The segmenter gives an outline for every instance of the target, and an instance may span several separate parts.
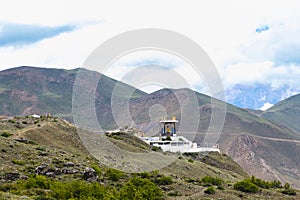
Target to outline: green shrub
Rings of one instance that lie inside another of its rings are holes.
[[[146,172],[139,173],[140,177],[143,178],[150,178],[151,176],[151,174],[147,172]]]
[[[96,182],[92,183],[88,183],[84,181],[80,180],[75,180],[77,181],[68,182],[62,183],[64,182],[57,182],[56,180],[51,188],[52,191],[51,196],[57,199],[104,199],[110,196],[116,197],[117,199],[118,195],[113,189],[101,185]]]
[[[255,193],[259,191],[259,187],[251,182],[249,179],[245,179],[245,180],[240,181],[234,184],[234,189],[237,190],[244,192],[251,193]]]
[[[171,137],[169,136],[167,136],[165,140],[168,141],[172,141]]]
[[[168,193],[168,196],[182,196],[182,194],[178,191],[175,191]]]
[[[46,149],[42,147],[38,147],[34,149],[41,151],[46,151]]]
[[[221,179],[217,177],[214,177],[206,176],[202,178],[201,181],[203,184],[204,182],[204,186],[209,186],[213,185],[218,186],[222,185],[224,181]]]
[[[189,162],[193,163],[195,161],[193,159],[189,158],[188,161]]]
[[[37,199],[59,199],[63,200],[72,199],[119,199],[119,194],[115,189],[98,184],[97,182],[91,183],[86,182],[82,180],[78,180],[67,182],[60,182],[53,179],[47,178],[44,176],[37,175],[25,180],[20,180],[14,183],[0,185],[0,190],[3,191],[13,193],[19,195],[33,196]],[[52,191],[47,193],[47,190]]]
[[[18,188],[14,185],[16,184],[10,183],[3,183],[5,184],[0,184],[0,191],[5,192],[7,192],[11,190],[15,190]]]
[[[270,182],[271,188],[282,188],[282,183],[281,182],[277,180],[274,180]]]
[[[102,172],[100,168],[97,164],[93,164],[91,167],[93,168],[98,176],[101,176],[101,172]]]
[[[296,191],[292,188],[291,188],[289,183],[285,183],[284,187],[283,185],[284,190],[280,192],[287,195],[296,195]]]
[[[271,187],[271,186],[270,182],[257,178],[254,176],[252,176],[250,180],[251,180],[251,182],[261,188],[268,189]]]
[[[204,189],[204,193],[207,194],[215,194],[216,191],[214,187],[213,186],[209,186],[205,191]]]
[[[124,173],[121,171],[111,168],[106,171],[106,175],[108,178],[109,179],[113,181],[117,181],[118,180],[124,176]]]
[[[53,181],[52,180],[45,177],[46,176],[37,175],[35,176],[34,176],[30,178],[23,182],[20,182],[23,184],[21,184],[23,188],[28,189],[38,188],[41,189],[50,189],[50,187]]]
[[[162,148],[156,146],[152,146],[152,151],[158,151]]]
[[[22,124],[28,124],[28,122],[26,121],[22,121]]]
[[[197,184],[201,183],[201,180],[193,178],[187,178],[185,181],[188,183],[193,183]]]
[[[281,193],[288,195],[296,195],[297,193],[295,192],[297,191],[291,188],[287,189],[284,189]]]
[[[153,183],[153,182],[148,179],[138,177],[134,177],[123,186],[120,191],[120,199],[125,200],[140,200],[145,199],[158,200],[163,199],[163,194],[160,188]]]
[[[169,185],[173,183],[172,177],[168,176],[161,176],[163,177],[158,177],[155,179],[155,183],[159,185]]]
[[[6,138],[12,135],[12,134],[8,132],[5,132],[1,133],[2,138],[3,137],[7,137]]]
[[[14,159],[13,161],[12,159],[12,163],[18,165],[24,165],[25,163],[25,161],[19,160]]]
[[[223,185],[219,185],[217,188],[220,190],[224,190],[224,186]]]

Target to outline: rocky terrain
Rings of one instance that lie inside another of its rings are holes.
[[[0,122],[0,169],[0,199],[67,199],[71,198],[76,199],[137,199],[141,198],[156,199],[251,199],[266,199],[270,198],[283,199],[296,199],[300,197],[296,190],[282,188],[284,183],[279,187],[277,182],[270,182],[267,189],[257,183],[257,191],[244,192],[237,188],[236,183],[248,177],[244,170],[228,156],[224,154],[212,153],[205,156],[200,156],[196,154],[177,155],[178,159],[166,167],[159,170],[140,173],[127,173],[105,166],[101,161],[94,158],[83,145],[78,135],[76,127],[70,123],[60,118],[48,116],[38,118],[28,117],[3,118]],[[136,152],[152,152],[152,148],[135,137],[132,132],[111,134],[107,137],[115,144],[127,151]],[[295,191],[296,195],[283,194],[282,191]],[[261,179],[252,178],[254,182]],[[90,191],[90,187],[95,188]]]
[[[187,89],[180,89],[176,90],[166,89],[147,94],[139,90],[100,74],[86,70],[90,77],[97,78],[101,77],[95,93],[95,105],[97,117],[102,129],[111,129],[118,128],[111,110],[111,99],[115,86],[121,87],[117,102],[122,106],[128,98],[130,91],[136,91],[129,99],[129,110],[131,118],[139,129],[145,132],[154,130],[154,134],[158,132],[157,122],[164,115],[171,116],[176,115],[180,122],[185,119],[193,124],[199,123],[194,141],[202,146],[211,118],[213,108],[217,109],[226,106],[226,116],[221,136],[216,135],[222,152],[230,156],[251,175],[269,180],[276,179],[290,183],[295,187],[300,188],[300,166],[299,147],[300,136],[297,128],[299,124],[297,123],[299,106],[297,102],[298,96],[286,100],[264,112],[239,108],[216,99],[212,106],[210,97]],[[59,116],[73,122],[72,107],[72,91],[77,72],[84,69],[69,70],[26,67],[20,67],[0,72],[0,115],[9,116],[19,115],[23,116],[31,114],[43,114],[50,113],[55,116]],[[191,95],[195,95],[197,100],[198,108],[191,111],[200,113],[200,120],[196,121],[188,116],[181,116],[183,107],[178,101],[184,102],[188,105]],[[87,90],[92,89],[88,80],[81,83]],[[131,125],[124,121],[124,126]],[[120,115],[127,113],[120,111]],[[183,129],[188,132],[188,128]]]

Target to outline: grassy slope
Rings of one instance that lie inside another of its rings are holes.
[[[0,136],[1,158],[0,156],[1,169],[0,176],[10,172],[17,172],[23,175],[28,175],[32,174],[35,167],[45,163],[54,168],[60,168],[65,167],[65,163],[72,161],[75,165],[71,168],[81,171],[97,162],[85,149],[80,142],[75,127],[64,121],[59,119],[51,119],[39,120],[27,118],[17,118],[14,123],[10,122],[0,122],[0,132],[9,132],[14,134],[6,138]],[[243,199],[276,197],[283,199],[287,197],[274,190],[264,190],[260,193],[255,195],[243,193],[233,190],[232,184],[246,176],[245,172],[227,156],[219,154],[209,154],[201,160],[191,155],[184,156],[179,159],[166,168],[159,170],[159,174],[164,174],[172,177],[173,181],[172,185],[161,186],[167,199],[185,199],[189,197],[192,199],[213,198],[221,197],[224,199],[240,199],[239,195],[243,195]],[[123,149],[136,152],[143,152],[151,150],[148,146],[133,136],[126,134],[122,134],[110,138],[114,143],[120,145]],[[224,186],[225,190],[217,190],[216,194],[212,195],[207,195],[202,192],[207,188],[201,185],[186,180],[199,180],[206,175],[222,178],[225,182]],[[72,180],[80,178],[80,173],[73,175],[65,175],[57,176],[56,179],[63,180]],[[0,198],[22,199],[20,197],[6,193],[0,192]],[[106,185],[113,185],[117,184],[103,178],[102,182]],[[17,142],[15,138],[20,138],[27,139],[27,143]],[[14,164],[12,160],[25,161],[23,164]],[[173,197],[169,196],[175,193],[182,196]],[[103,166],[100,168],[104,171],[107,167]],[[128,178],[133,175],[127,174]],[[22,123],[26,120],[27,124]],[[192,163],[190,157],[194,160]]]
[[[276,123],[280,124],[289,128],[299,133],[300,133],[300,128],[298,119],[300,115],[300,95],[296,95],[280,102],[261,114],[262,117],[270,120]]]
[[[52,69],[28,67],[19,67],[0,72],[0,113],[3,115],[7,115],[11,116],[16,115],[27,115],[35,113],[40,114],[50,113],[59,115],[72,121],[72,92],[75,79],[78,72],[83,73],[93,80],[100,79],[96,92],[96,105],[100,120],[108,116],[102,117],[103,112],[99,110],[105,110],[110,107],[111,94],[117,84],[119,89],[118,98],[122,99],[127,97],[128,92],[134,90],[134,94],[132,94],[132,98],[136,98],[145,95],[145,93],[126,84],[122,83],[103,75],[102,76],[98,73],[82,69],[67,70],[61,69]],[[84,83],[79,81],[91,90],[93,86],[88,82]],[[108,109],[109,115],[111,115]]]

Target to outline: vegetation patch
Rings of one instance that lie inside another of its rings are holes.
[[[158,200],[163,199],[163,194],[160,188],[153,183],[153,182],[148,179],[143,178],[139,177],[134,177],[128,182],[123,187],[120,192],[120,199],[128,200],[137,199],[135,200],[142,199],[149,199]]]
[[[14,183],[8,183],[0,185],[0,191],[12,193],[18,195],[24,195],[37,197],[34,199],[59,199],[63,200],[68,199],[118,199],[122,200],[141,199],[151,199],[158,200],[163,199],[163,194],[160,188],[151,181],[140,177],[135,177],[126,182],[123,187],[119,191],[112,187],[108,186],[101,185],[96,182],[91,183],[81,180],[76,180],[65,182],[58,181],[53,179],[47,178],[44,176],[36,175],[26,180],[21,180]]]
[[[216,192],[215,188],[213,186],[209,186],[205,191],[204,189],[204,193],[207,194],[215,194]]]
[[[98,176],[101,176],[102,171],[101,171],[100,167],[96,164],[95,164],[91,166],[95,171]]]
[[[8,132],[5,132],[1,133],[2,138],[3,137],[7,137],[6,138],[11,136],[12,134]]]
[[[251,176],[251,177],[238,182],[235,184],[234,185],[234,189],[244,192],[253,193],[255,193],[261,190],[260,188],[265,189],[271,189],[271,188],[275,189],[282,188],[282,185],[280,181],[276,180],[271,181],[267,181],[254,177],[256,176]],[[296,192],[295,190],[291,188],[289,184],[285,184],[284,189],[282,192],[283,194],[288,193],[291,191],[292,191]],[[294,192],[290,192],[292,193]]]
[[[173,183],[172,177],[168,176],[164,176],[163,174],[163,176],[155,178],[155,183],[159,185],[169,185]]]
[[[259,191],[259,187],[251,182],[249,179],[245,179],[245,180],[240,181],[234,184],[234,189],[237,190],[244,192],[251,193],[257,193]]]
[[[261,188],[267,189],[272,188],[282,188],[281,183],[281,182],[277,180],[271,181],[270,182],[268,181],[263,180],[255,177],[256,176],[251,176],[250,181],[254,184]]]
[[[25,165],[25,161],[19,160],[14,160],[16,159],[12,160],[12,163],[18,165]]]
[[[216,186],[220,186],[222,185],[224,181],[221,179],[217,177],[214,177],[206,176],[202,178],[201,181],[204,185],[205,186],[212,186],[212,185]]]
[[[125,174],[121,171],[111,168],[106,171],[106,175],[108,179],[113,181],[117,181],[123,177],[124,175]]]
[[[280,192],[287,195],[292,195],[293,196],[297,194],[295,189],[291,188],[290,185],[291,184],[286,183],[283,188],[285,189]]]

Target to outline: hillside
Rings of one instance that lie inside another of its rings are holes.
[[[43,114],[50,113],[54,115],[60,116],[72,122],[72,92],[76,76],[79,71],[91,75],[91,79],[100,79],[96,92],[95,92],[97,101],[95,106],[99,109],[98,116],[100,120],[103,124],[113,124],[111,111],[106,108],[110,108],[110,101],[113,90],[117,83],[123,92],[119,94],[118,98],[122,99],[122,94],[125,95],[132,89],[136,90],[132,97],[133,98],[143,96],[145,93],[126,84],[120,83],[113,79],[101,74],[83,69],[66,70],[62,69],[53,69],[30,67],[20,67],[6,70],[0,72],[0,114],[10,116],[18,115]],[[84,83],[88,89],[93,90],[93,86],[88,82]],[[101,110],[106,110],[105,113],[99,111]]]
[[[296,152],[300,152],[300,135],[296,133],[286,124],[280,124],[281,119],[277,122],[264,118],[268,114],[277,113],[268,111],[259,116],[262,113],[250,110],[242,109],[215,99],[215,105],[211,105],[210,97],[187,89],[164,89],[148,94],[112,79],[102,75],[95,94],[95,106],[98,120],[102,128],[107,129],[117,128],[112,112],[111,103],[111,97],[116,84],[121,88],[117,101],[120,109],[117,113],[122,120],[120,125],[125,126],[131,125],[131,118],[138,128],[146,133],[157,134],[159,130],[158,121],[165,116],[177,116],[180,124],[185,119],[185,127],[179,125],[182,134],[193,139],[188,133],[197,122],[191,113],[200,113],[200,121],[194,141],[202,145],[211,119],[212,108],[216,108],[217,113],[225,104],[226,108],[226,115],[224,127],[218,141],[222,152],[226,153],[249,173],[268,180],[279,179],[283,182],[289,182],[300,189],[300,158]],[[20,67],[0,72],[0,115],[23,115],[36,113],[40,114],[51,113],[56,116],[60,116],[72,121],[72,90],[77,70],[82,70],[90,76],[90,80],[99,78],[100,74],[82,69],[70,70],[36,68],[30,67]],[[86,92],[93,91],[91,83],[87,80],[80,83],[86,87]],[[198,109],[188,108],[195,94]],[[127,98],[130,90],[136,90],[129,102],[129,108],[127,113]],[[297,110],[300,105],[294,104],[293,110]],[[182,116],[184,109],[190,109]],[[297,120],[296,116],[288,121]],[[120,145],[126,146],[128,144],[124,143]],[[85,114],[89,112],[84,110]]]
[[[272,121],[278,124],[280,124],[289,128],[293,130],[298,133],[300,133],[300,127],[298,117],[299,119],[300,113],[300,95],[295,95],[278,103],[272,107],[261,114],[261,117]]]
[[[300,151],[300,136],[290,129],[284,126],[272,122],[258,116],[253,111],[239,108],[226,103],[226,116],[224,126],[218,142],[222,151],[229,155],[245,169],[249,173],[265,179],[279,179],[283,181],[288,181],[300,188],[300,158],[297,153]],[[195,92],[187,89],[172,90],[166,89],[161,90],[134,100],[130,102],[131,116],[140,127],[139,128],[145,131],[158,131],[158,122],[164,114],[158,107],[156,113],[162,113],[162,115],[153,115],[151,121],[147,111],[160,104],[165,110],[167,116],[177,116],[180,122],[182,118],[181,116],[182,108],[177,99],[184,98],[189,102],[189,96]],[[200,114],[200,121],[197,134],[193,140],[199,144],[203,144],[211,117],[212,107],[210,103],[210,97],[199,93],[195,93],[197,97],[199,107],[198,111]],[[187,115],[184,120],[192,124],[197,122],[192,116]],[[223,106],[223,102],[217,100],[214,106],[218,111],[218,107]],[[182,134],[193,139],[193,135],[183,132],[179,134]],[[185,132],[189,132],[187,127]]]
[[[243,179],[248,175],[230,157],[216,153],[212,153],[200,158],[193,154],[178,156],[177,160],[170,165],[158,171],[136,174],[126,173],[108,168],[98,161],[86,151],[79,138],[75,126],[59,118],[51,117],[43,117],[39,119],[20,117],[14,118],[0,121],[0,144],[1,148],[0,159],[0,199],[46,199],[51,197],[64,199],[72,195],[76,199],[81,195],[90,195],[99,199],[107,198],[118,199],[127,199],[126,195],[138,193],[127,193],[135,187],[134,191],[147,191],[147,193],[140,193],[140,195],[154,195],[149,199],[204,199],[208,198],[237,199],[265,199],[269,198],[284,199],[296,199],[300,196],[291,196],[282,194],[283,189],[262,189],[255,193],[240,192],[232,187],[238,181]],[[150,147],[140,141],[129,133],[122,133],[109,136],[110,140],[125,150],[136,152],[152,151]],[[209,185],[217,185],[212,187],[215,193],[211,194],[205,193]],[[89,192],[89,187],[93,187],[92,193]],[[69,191],[63,191],[64,187]]]

